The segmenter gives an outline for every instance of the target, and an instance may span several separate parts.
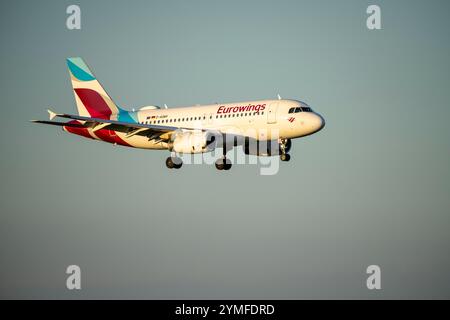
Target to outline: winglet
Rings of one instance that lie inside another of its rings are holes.
[[[47,111],[49,114],[49,120],[53,120],[57,115],[56,113],[49,109]]]
[[[164,105],[165,109],[168,109],[168,107],[165,103]]]
[[[281,100],[282,99],[280,95],[281,94],[277,94],[278,100]]]

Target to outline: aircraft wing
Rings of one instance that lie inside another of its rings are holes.
[[[126,138],[136,135],[147,136],[150,140],[155,139],[159,141],[168,141],[171,135],[174,131],[182,129],[189,130],[200,130],[204,131],[206,129],[202,129],[168,126],[137,123],[126,122],[114,120],[95,118],[66,114],[59,114],[48,110],[51,120],[56,117],[64,118],[82,121],[85,123],[68,123],[52,121],[32,120],[32,122],[39,123],[61,126],[77,127],[92,128],[95,133],[96,130],[105,129],[126,133]]]

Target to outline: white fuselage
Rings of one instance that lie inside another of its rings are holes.
[[[145,107],[138,111],[129,114],[140,123],[186,128],[207,129],[252,138],[258,140],[289,139],[296,138],[312,134],[322,129],[325,120],[318,114],[312,111],[308,112],[288,113],[292,108],[303,107],[308,107],[305,103],[294,100],[262,100],[208,105],[203,106],[183,107],[164,109],[149,109]],[[150,140],[146,137],[136,135],[128,138],[123,133],[117,132],[117,135],[132,146],[140,148],[155,149],[167,149],[167,143]]]

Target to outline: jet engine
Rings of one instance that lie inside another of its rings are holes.
[[[178,132],[173,135],[171,140],[168,145],[169,150],[178,153],[202,153],[209,152],[215,149],[216,145],[216,138],[214,134],[210,132],[206,132],[198,130],[190,130],[188,131],[184,131]]]

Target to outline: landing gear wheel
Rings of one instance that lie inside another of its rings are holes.
[[[177,169],[181,168],[183,163],[181,159],[177,157],[168,157],[166,160],[166,166],[170,169]]]
[[[231,161],[229,159],[225,158],[219,158],[215,163],[216,168],[219,170],[227,170],[231,169],[232,165]]]
[[[280,159],[281,161],[285,161],[286,162],[290,160],[290,155],[288,154],[284,154],[284,153],[280,155]]]
[[[225,159],[224,171],[225,170],[230,170],[232,166],[232,164],[230,160],[229,159]]]
[[[223,160],[224,159],[219,159],[215,162],[215,166],[217,170],[223,170],[225,168],[225,164]]]
[[[173,162],[171,157],[168,157],[166,160],[166,164],[167,168],[171,169],[175,167],[175,164]]]
[[[183,164],[182,159],[181,159],[177,157],[173,157],[172,159],[173,165],[174,163],[174,168],[177,169],[181,168]]]

